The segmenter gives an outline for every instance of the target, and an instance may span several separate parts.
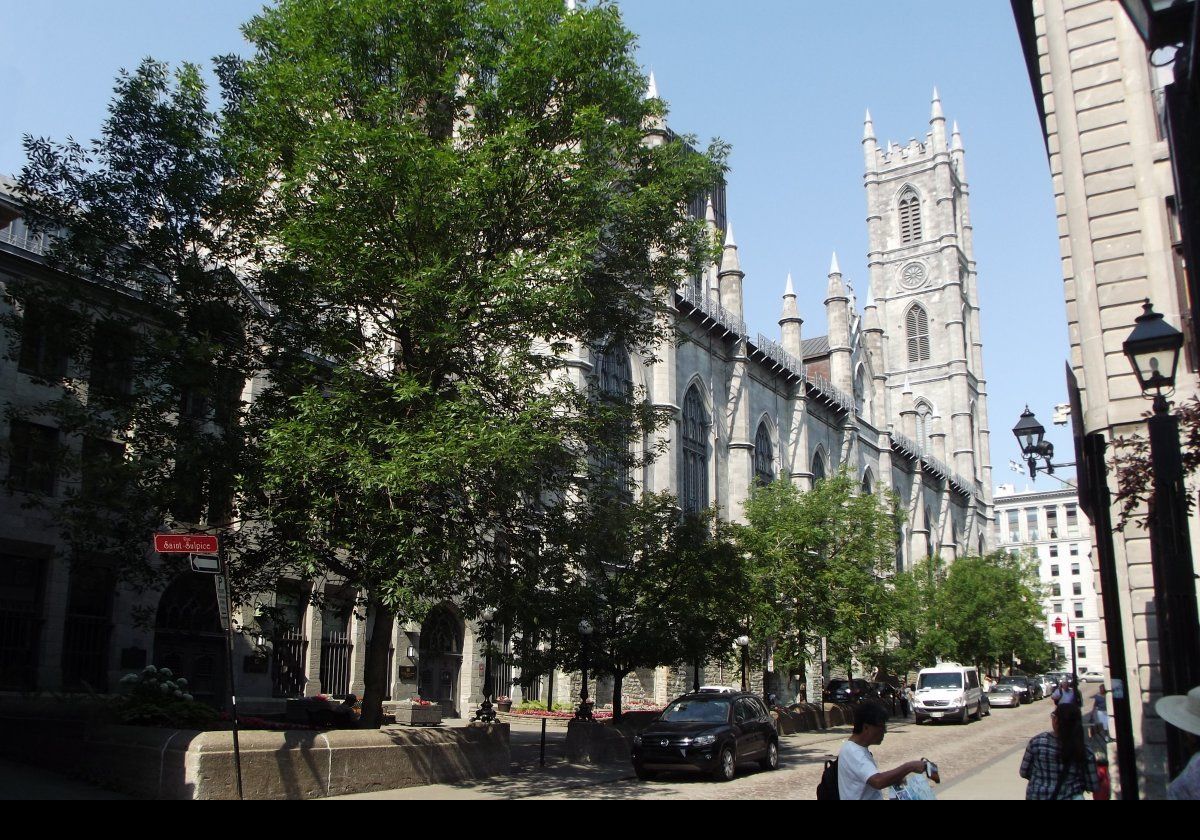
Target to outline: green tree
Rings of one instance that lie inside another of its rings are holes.
[[[810,650],[826,636],[832,658],[847,661],[857,654],[868,654],[889,631],[887,578],[895,557],[895,509],[892,497],[858,493],[858,484],[844,470],[806,492],[789,482],[779,481],[755,488],[746,505],[747,525],[739,531],[739,541],[754,560],[754,625],[781,642],[777,662],[790,660],[804,668]]]
[[[121,71],[100,137],[86,144],[25,136],[28,161],[19,178],[25,218],[31,229],[48,234],[50,272],[33,272],[8,286],[13,303],[4,320],[16,340],[10,350],[39,381],[56,387],[44,403],[9,408],[10,421],[50,415],[58,429],[58,452],[43,466],[57,472],[65,492],[28,499],[51,509],[73,562],[112,564],[125,580],[140,586],[162,585],[180,570],[170,559],[152,560],[149,535],[156,529],[220,530],[228,542],[238,467],[244,456],[242,389],[261,361],[256,338],[258,310],[234,271],[237,248],[230,229],[232,167],[221,141],[222,115],[212,110],[200,67],[187,63],[175,70],[148,58],[131,72]],[[217,61],[218,76],[229,79],[229,61]],[[232,104],[232,89],[222,84],[225,104]]]
[[[664,312],[679,277],[695,273],[712,248],[702,224],[687,218],[686,203],[720,178],[721,147],[704,156],[655,128],[664,104],[642,96],[646,86],[615,5],[601,2],[568,14],[559,0],[285,0],[254,18],[244,30],[257,53],[236,74],[241,106],[231,118],[240,187],[259,198],[240,222],[258,244],[256,288],[278,317],[270,334],[272,385],[256,402],[255,440],[266,454],[247,475],[258,519],[257,548],[271,557],[287,553],[312,572],[331,571],[366,590],[373,630],[366,657],[365,722],[377,723],[386,676],[388,626],[407,598],[467,595],[502,564],[536,560],[548,510],[578,490],[581,458],[613,411],[597,411],[584,386],[572,381],[565,357],[580,346],[616,346],[650,353],[670,327]]]

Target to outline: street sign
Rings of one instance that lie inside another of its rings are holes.
[[[230,615],[229,598],[225,575],[218,574],[214,578],[216,593],[221,625],[222,630],[228,631],[230,627]]]
[[[213,554],[206,554],[194,553],[190,555],[190,563],[193,572],[208,574],[220,574],[221,570],[219,555]]]
[[[154,547],[156,552],[163,553],[193,553],[216,554],[219,550],[219,541],[217,536],[201,534],[154,534]]]

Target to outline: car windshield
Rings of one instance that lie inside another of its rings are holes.
[[[962,688],[962,675],[959,673],[931,673],[920,675],[918,683],[918,690],[925,689],[957,689]]]
[[[663,712],[660,719],[664,721],[675,722],[725,723],[728,719],[730,704],[730,699],[696,699],[676,700]]]
[[[999,684],[1004,685],[1013,685],[1018,686],[1024,684],[1024,678],[1016,677],[1003,677],[999,680]]]
[[[992,687],[989,691],[989,693],[1011,693],[1012,686],[1008,685],[997,685]]]

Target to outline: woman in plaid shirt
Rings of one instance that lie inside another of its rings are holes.
[[[1028,780],[1026,798],[1030,800],[1060,800],[1083,799],[1083,790],[1094,791],[1099,785],[1095,757],[1085,745],[1080,709],[1076,704],[1061,703],[1051,714],[1052,731],[1039,734],[1030,741],[1020,767],[1020,775]]]

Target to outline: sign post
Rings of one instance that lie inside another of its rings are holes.
[[[190,554],[189,560],[192,572],[213,575],[220,623],[227,636],[227,675],[229,683],[236,783],[239,800],[244,799],[235,688],[234,649],[231,616],[231,598],[225,573],[226,565],[224,548],[217,536],[201,534],[154,534],[154,549],[160,553]]]

